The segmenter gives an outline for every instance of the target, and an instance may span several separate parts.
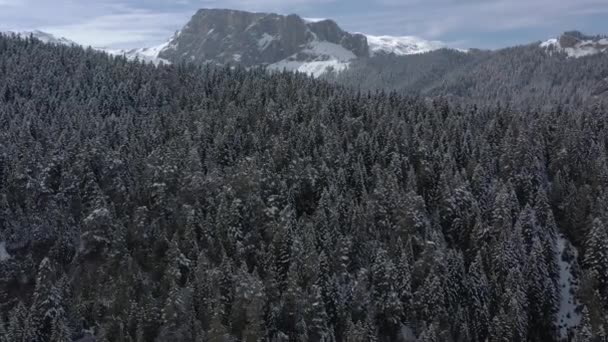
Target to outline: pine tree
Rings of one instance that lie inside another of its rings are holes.
[[[402,314],[402,304],[395,287],[397,285],[396,278],[397,272],[392,261],[389,259],[385,250],[381,249],[377,252],[376,259],[372,267],[373,288],[372,288],[377,317],[379,326],[383,332],[389,336],[395,336],[400,325],[400,321]]]
[[[264,336],[264,325],[263,310],[265,302],[265,297],[263,291],[263,285],[261,281],[257,276],[256,272],[250,274],[242,267],[235,283],[235,297],[231,313],[232,333],[238,336],[242,334],[242,340],[247,341],[256,342],[262,340]]]
[[[364,322],[360,321],[354,324],[350,319],[346,330],[344,342],[366,342],[367,340]]]
[[[574,335],[572,339],[573,342],[587,342],[592,341],[594,336],[592,332],[591,322],[590,321],[589,312],[585,306],[581,313],[581,321],[577,327],[575,331]]]
[[[543,248],[538,238],[534,238],[528,262],[528,269],[526,273],[526,277],[528,284],[528,293],[530,320],[530,326],[539,327],[543,329],[531,329],[529,339],[537,339],[548,338],[553,330],[553,322],[554,312],[556,305],[554,302],[555,298],[552,294],[553,286],[545,261]]]
[[[83,202],[84,206],[83,216],[80,248],[80,252],[85,255],[93,253],[98,254],[103,253],[105,249],[110,243],[110,235],[113,230],[114,224],[112,214],[108,207],[105,197],[96,180],[92,172],[89,172],[86,178],[87,180],[84,186]]]
[[[36,340],[39,336],[35,323],[32,319],[32,315],[20,300],[15,308],[12,309],[10,313],[7,331],[8,341],[31,341]]]
[[[439,329],[437,322],[433,322],[423,331],[419,338],[419,341],[424,342],[439,342],[440,340],[439,333],[438,329]]]
[[[30,313],[36,327],[34,328],[38,336],[43,339],[48,338],[52,332],[54,322],[62,323],[65,313],[63,306],[62,289],[58,287],[55,281],[55,267],[49,258],[44,258],[41,262],[38,268],[38,274],[36,280],[36,284],[33,301]]]
[[[488,341],[495,342],[500,342],[515,341],[513,338],[513,331],[509,330],[508,323],[509,318],[502,308],[501,308],[499,312],[492,320],[489,329],[489,336]],[[516,340],[519,341],[524,341],[522,340]]]
[[[72,334],[72,330],[67,323],[63,315],[55,317],[55,318],[52,324],[51,334],[50,339],[51,341],[62,342],[73,342]]]
[[[474,261],[469,267],[468,278],[469,303],[470,311],[469,317],[472,324],[471,333],[475,341],[482,341],[486,339],[490,322],[489,312],[490,290],[487,277],[485,273],[480,255],[478,254]]]
[[[585,247],[584,263],[595,275],[599,283],[599,287],[605,303],[608,305],[608,230],[604,224],[600,219],[595,219],[587,236]]]
[[[222,314],[219,312],[215,312],[212,316],[209,329],[207,336],[208,341],[213,342],[225,342],[229,341],[228,336],[228,329],[223,325],[222,320]]]
[[[330,335],[328,325],[328,316],[325,310],[325,304],[322,297],[321,288],[317,285],[313,285],[312,289],[310,309],[310,324],[308,324],[309,333],[308,334],[310,341],[327,341],[328,336]]]

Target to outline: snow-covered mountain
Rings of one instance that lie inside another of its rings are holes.
[[[384,54],[407,55],[424,53],[447,47],[445,43],[438,41],[429,41],[413,36],[378,36],[366,35],[371,55]]]
[[[184,62],[203,64],[209,63],[216,64],[238,63],[246,67],[265,66],[272,70],[298,71],[317,76],[332,70],[338,72],[347,69],[354,60],[367,58],[382,54],[406,55],[423,53],[446,47],[442,42],[428,41],[412,36],[395,37],[387,36],[376,36],[345,32],[331,19],[303,18],[297,15],[282,15],[271,13],[256,13],[243,11],[222,9],[200,9],[182,29],[164,43],[152,47],[132,49],[114,49],[99,47],[94,48],[116,56],[123,56],[131,60],[136,59],[154,64]],[[14,33],[23,37],[32,35],[44,42],[62,44],[77,44],[67,39],[57,37],[41,31]]]
[[[556,51],[565,53],[568,57],[577,58],[608,52],[608,37],[597,36],[595,37],[585,35],[577,31],[571,31],[563,34],[558,38],[550,39],[541,43],[540,46],[547,49],[550,52]]]
[[[133,49],[127,50],[113,49],[101,47],[94,47],[95,50],[103,51],[111,55],[118,56],[123,56],[131,60],[139,59],[139,60],[153,63],[157,65],[162,62],[167,63],[169,62],[158,57],[159,52],[166,47],[168,43],[164,43],[157,46],[146,48]],[[73,41],[63,37],[58,37],[50,33],[38,30],[26,31],[10,31],[0,32],[0,34],[11,36],[17,36],[23,39],[26,39],[32,37],[39,40],[44,43],[50,44],[67,45],[81,45]]]
[[[24,39],[32,37],[41,41],[45,43],[53,44],[68,45],[78,45],[77,43],[63,37],[57,37],[52,34],[38,30],[32,30],[30,31],[10,31],[0,32],[0,34],[7,35],[9,36],[14,35]]]
[[[331,69],[339,71],[345,69],[352,60],[369,56],[369,49],[365,35],[344,32],[334,21],[326,19],[304,19],[296,15],[281,15],[270,13],[255,13],[242,11],[219,9],[203,9],[198,11],[186,25],[158,50],[156,57],[172,62],[184,61],[201,64],[210,63],[217,64],[238,63],[246,67],[259,66],[267,66],[271,69],[297,71],[318,75]]]
[[[159,53],[168,46],[169,42],[166,42],[152,47],[147,48],[129,49],[130,50],[122,49],[96,48],[97,50],[104,51],[109,54],[115,56],[123,56],[130,60],[138,60],[151,63],[158,65],[162,63],[167,64],[172,64],[166,60],[159,57]]]
[[[298,71],[318,76],[329,71],[344,71],[356,59],[371,57],[380,54],[406,55],[423,53],[446,47],[442,42],[428,41],[412,36],[399,37],[366,35],[359,33],[349,33],[343,30],[333,20],[304,18],[292,14],[287,16],[270,13],[258,13],[221,9],[203,9],[198,11],[186,25],[167,42],[156,48],[150,49],[144,54],[139,50],[130,51],[127,55],[140,57],[145,55],[145,59],[173,62],[184,61],[203,64],[208,63],[220,64],[238,63],[247,67],[262,65],[274,70]]]
[[[354,59],[358,58],[353,52],[337,44],[316,40],[309,43],[299,52],[289,57],[274,63],[268,65],[269,69],[281,71],[283,70],[290,71],[296,71],[306,73],[315,76],[319,76],[329,71],[339,72],[345,70]]]

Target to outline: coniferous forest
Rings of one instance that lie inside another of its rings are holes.
[[[296,73],[270,73],[262,69],[186,65],[155,66],[76,47],[48,45],[32,39],[0,37],[0,342],[79,341],[350,341],[604,341],[608,335],[608,113],[603,102],[560,103],[560,95],[546,94],[550,107],[522,109],[522,101],[470,102],[381,90],[360,91]],[[565,295],[576,299],[577,326],[562,328],[559,318]],[[563,265],[567,264],[578,285],[564,292]]]

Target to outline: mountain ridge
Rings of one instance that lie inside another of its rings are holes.
[[[80,45],[75,42],[64,37],[58,37],[50,33],[39,30],[31,30],[15,31],[11,30],[11,31],[0,32],[0,34],[9,36],[13,35],[18,37],[22,39],[26,39],[31,37],[39,40],[45,43],[53,44],[68,45]]]
[[[551,52],[555,51],[564,53],[571,58],[577,58],[608,52],[608,36],[592,36],[586,35],[578,31],[566,31],[559,37],[550,39],[540,43],[540,47],[544,48]]]
[[[228,9],[199,9],[184,26],[165,42],[154,46],[131,49],[94,48],[108,54],[151,63],[156,65],[186,62],[198,64],[239,64],[245,67],[265,66],[270,70],[298,71],[318,77],[332,71],[341,72],[350,68],[354,62],[364,61],[385,55],[404,56],[429,53],[441,49],[447,49],[468,53],[476,53],[477,49],[464,50],[451,48],[441,41],[431,41],[412,36],[371,35],[359,32],[351,33],[344,30],[332,19],[318,18],[305,18],[295,14],[284,15],[274,13],[256,12]],[[608,52],[608,36],[589,36],[577,31],[567,31],[559,37],[535,44],[549,54],[562,53],[572,59]],[[65,38],[56,37],[51,34],[37,30],[12,33],[24,38],[31,36],[45,42],[72,45],[77,43]]]
[[[423,53],[447,47],[443,42],[428,41],[412,36],[395,37],[389,36],[374,36],[361,33],[350,33],[342,29],[333,19],[303,18],[296,14],[282,15],[274,13],[252,12],[227,9],[200,9],[190,21],[167,42],[165,47],[159,52],[158,57],[170,62],[187,61],[197,63],[237,63],[247,66],[266,66],[270,69],[279,70],[298,71],[318,76],[329,71],[341,71],[347,69],[353,60],[369,58],[379,54],[391,54],[402,55]]]
[[[281,67],[296,69],[303,67],[305,63],[331,65],[340,68],[354,59],[369,56],[369,49],[365,36],[344,31],[333,20],[327,19],[310,21],[293,14],[285,16],[273,13],[261,13],[222,9],[200,9],[184,27],[173,36],[162,50],[158,52],[158,57],[171,62],[190,62],[199,64],[212,63],[221,64],[238,63],[246,67],[257,66],[268,66],[272,69]]]

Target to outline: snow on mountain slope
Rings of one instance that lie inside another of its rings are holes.
[[[328,19],[326,18],[308,18],[304,17],[306,18],[302,18],[305,22],[312,23],[313,23],[324,21]]]
[[[598,54],[608,52],[608,38],[589,37],[584,35],[579,32],[574,31],[572,32],[567,32],[558,38],[554,38],[540,43],[540,47],[547,49],[550,53],[554,51],[563,52],[570,58],[579,58]]]
[[[49,33],[38,30],[33,30],[31,31],[13,31],[1,32],[2,34],[7,35],[15,35],[23,39],[26,39],[32,37],[39,40],[44,43],[64,45],[78,45],[78,44],[66,38],[62,37],[57,37]]]
[[[424,53],[446,47],[444,43],[436,41],[428,41],[412,36],[393,37],[389,36],[374,36],[348,32],[341,29],[335,21],[329,19],[313,18],[303,18],[297,15],[283,15],[271,13],[256,13],[243,11],[222,9],[200,9],[186,25],[165,43],[147,48],[125,49],[95,48],[115,56],[123,56],[130,60],[139,60],[157,65],[181,62],[204,64],[210,63],[219,65],[233,63],[238,63],[245,67],[266,66],[271,70],[285,70],[302,72],[317,77],[328,71],[340,72],[348,68],[353,60],[366,58],[381,54],[407,55]],[[32,33],[19,33],[20,37],[32,35],[45,42],[68,44],[77,44],[63,38],[58,38],[40,31],[32,31]]]
[[[317,77],[325,73],[330,70],[337,72],[347,69],[351,61],[357,58],[353,52],[339,45],[323,41],[316,40],[307,45],[307,47],[300,52],[278,62],[269,65],[268,69],[282,71],[296,71],[308,74]],[[302,58],[304,56],[307,58]]]
[[[541,43],[540,46],[541,47],[549,49],[552,48],[558,51],[566,53],[568,57],[573,58],[577,58],[594,55],[600,53],[608,51],[608,41],[603,43],[607,46],[603,47],[600,45],[596,44],[592,41],[584,41],[577,44],[573,47],[562,47],[558,39],[550,39]]]
[[[568,332],[573,330],[580,322],[581,318],[577,308],[580,305],[575,295],[578,288],[578,281],[573,271],[573,264],[575,264],[578,257],[578,252],[563,235],[559,235],[557,242],[557,254],[559,269],[560,305],[557,317],[557,325],[559,329],[561,337],[565,340],[568,336]]]
[[[266,66],[272,70],[283,70],[300,71],[317,76],[323,73],[325,69],[344,70],[354,58],[368,58],[369,52],[366,38],[359,34],[352,34],[341,29],[335,21],[327,19],[303,18],[295,14],[285,15],[273,13],[263,13],[224,9],[200,9],[182,29],[179,34],[170,39],[170,45],[159,52],[158,56],[174,63],[181,62],[200,64],[232,64],[237,63],[246,68],[261,66]]]
[[[129,60],[138,60],[158,65],[162,63],[165,64],[171,64],[170,62],[162,58],[158,57],[160,52],[169,47],[169,41],[152,47],[127,50],[122,50],[102,48],[97,48],[98,50],[103,51],[111,55],[118,56],[123,56]]]
[[[262,37],[258,40],[258,49],[261,51],[265,50],[273,41],[277,40],[277,37],[269,35],[268,33],[263,33]]]
[[[96,50],[102,51],[115,56],[123,56],[130,60],[138,59],[142,61],[154,63],[156,66],[162,62],[166,64],[170,64],[169,62],[158,57],[158,54],[164,49],[168,48],[169,42],[164,43],[150,48],[145,48],[126,50],[102,48],[93,48]],[[25,39],[32,37],[39,40],[44,43],[62,45],[72,45],[76,46],[81,45],[64,37],[57,37],[52,34],[38,30],[34,30],[30,31],[12,31],[0,32],[0,34],[11,36],[13,35]]]
[[[413,36],[378,36],[366,35],[369,46],[371,55],[382,54],[408,55],[424,53],[447,47],[446,45],[439,41],[429,41]]]

